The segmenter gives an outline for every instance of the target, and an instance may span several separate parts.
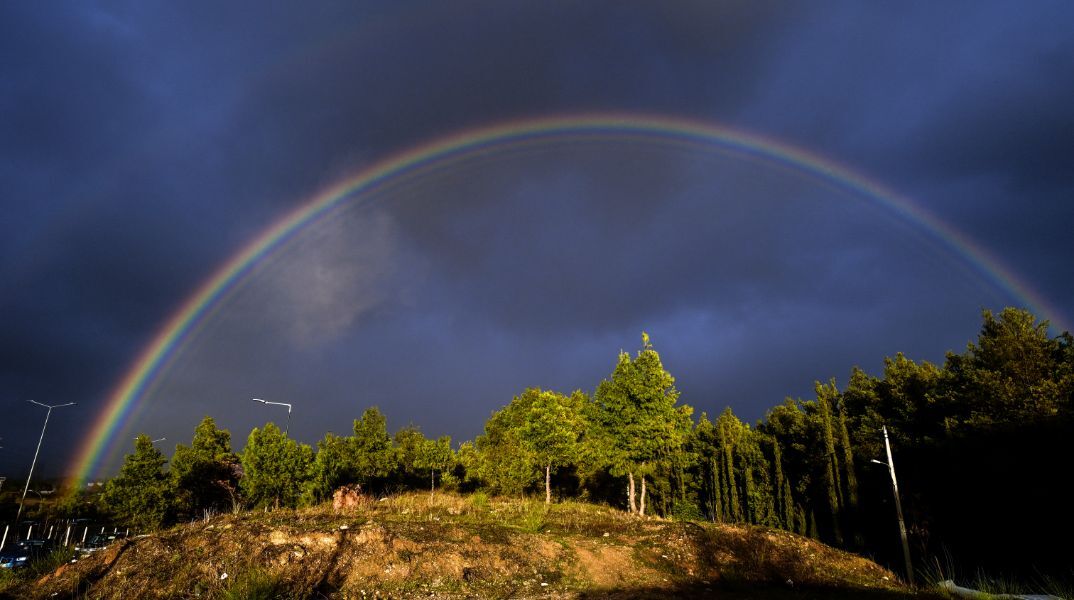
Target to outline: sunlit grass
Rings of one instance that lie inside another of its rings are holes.
[[[258,568],[251,568],[237,574],[220,595],[221,600],[282,600],[289,597],[284,594],[278,579],[265,570]]]
[[[916,570],[926,589],[939,589],[945,581],[953,581],[958,586],[998,595],[1005,594],[1019,595],[1030,594],[1045,594],[1065,599],[1074,599],[1074,570],[1058,577],[1044,574],[1038,574],[1029,578],[1012,576],[1008,574],[991,572],[980,569],[967,573],[959,567],[954,557],[946,549],[941,556],[935,556],[925,561],[924,565]]]

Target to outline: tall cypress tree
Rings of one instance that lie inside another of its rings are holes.
[[[797,531],[796,526],[796,513],[794,507],[794,502],[792,494],[792,489],[789,479],[785,475],[782,483],[783,489],[783,496],[785,500],[783,511],[783,516],[785,523],[785,528],[789,531]]]
[[[744,443],[738,446],[740,461],[742,466],[743,482],[743,512],[747,522],[755,524],[759,522],[760,516],[759,512],[761,504],[757,501],[755,487],[751,457],[747,452]]]
[[[857,483],[854,462],[853,451],[848,430],[845,406],[845,402],[840,402],[838,406],[838,421],[840,437],[840,444],[842,448],[843,462],[845,473],[846,500],[851,509],[856,509],[857,505]]]
[[[722,483],[720,473],[719,454],[714,454],[710,459],[710,475],[712,483],[713,508],[712,511],[714,521],[718,520],[722,521],[726,520],[725,510],[722,495]]]
[[[743,521],[734,469],[734,448],[736,440],[736,433],[735,428],[739,422],[737,418],[728,406],[717,420],[717,430],[723,455],[724,477],[724,494],[728,507],[728,520]]]
[[[819,382],[815,383],[819,416],[825,459],[824,482],[832,518],[832,527],[835,539],[838,544],[842,544],[842,534],[840,526],[840,515],[842,503],[842,489],[839,472],[838,457],[836,453],[831,399],[838,393],[833,379],[829,387]]]
[[[787,496],[787,490],[783,483],[785,478],[782,466],[782,455],[779,440],[772,436],[771,441],[773,449],[773,463],[775,494],[774,493],[775,511],[780,527],[790,530],[792,526],[787,518],[787,506],[790,500]]]

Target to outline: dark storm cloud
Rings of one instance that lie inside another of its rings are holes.
[[[550,336],[579,329],[602,333],[624,322],[644,323],[648,318],[704,306],[709,310],[738,311],[747,297],[757,294],[779,299],[796,290],[809,290],[845,266],[830,262],[830,243],[845,247],[862,241],[850,224],[886,215],[870,208],[865,198],[823,199],[810,179],[733,159],[697,156],[622,141],[580,148],[555,147],[539,162],[529,157],[513,167],[499,163],[495,169],[477,164],[448,178],[432,180],[429,200],[399,200],[396,214],[408,215],[402,223],[433,264],[432,271],[441,275],[439,302],[452,302],[463,313],[494,321],[497,328]],[[563,297],[577,299],[568,312],[555,299]],[[829,215],[839,210],[841,219],[826,221],[817,215]],[[853,302],[855,298],[824,298],[825,302]],[[494,182],[482,177],[483,170],[496,172]],[[420,190],[407,190],[408,198],[420,197]],[[437,195],[458,200],[451,202],[436,201]]]
[[[781,24],[764,16],[784,13],[754,5],[730,5],[718,11],[701,3],[688,11],[642,9],[640,5],[607,6],[593,3],[570,11],[554,3],[535,5],[522,9],[497,3],[475,3],[467,10],[455,5],[433,4],[411,11],[393,28],[383,15],[365,19],[360,13],[341,18],[324,39],[312,38],[267,65],[247,86],[234,113],[233,136],[227,136],[234,169],[253,180],[268,176],[265,188],[293,190],[285,199],[378,156],[472,126],[508,119],[566,112],[634,109],[655,112],[672,112],[692,107],[692,112],[735,111],[749,100],[765,56],[760,40]],[[265,164],[277,167],[266,173]]]
[[[1068,271],[1072,143],[1070,7],[1064,3],[875,5],[847,2],[813,6],[759,3],[319,3],[186,3],[169,6],[130,4],[2,7],[0,18],[0,168],[5,210],[0,226],[0,393],[4,402],[0,475],[24,468],[39,414],[21,398],[81,404],[55,423],[57,439],[76,439],[155,330],[214,269],[271,223],[321,188],[388,155],[449,133],[501,120],[590,111],[633,111],[706,119],[758,132],[825,155],[903,191],[1004,258],[1035,287],[1061,300],[1074,293]],[[441,177],[409,182],[375,207],[379,221],[331,231],[275,261],[205,332],[160,386],[159,416],[136,424],[151,429],[212,413],[235,428],[236,441],[265,414],[231,406],[256,380],[280,396],[323,399],[323,412],[342,424],[375,400],[397,425],[426,415],[428,432],[472,436],[472,425],[527,384],[590,388],[611,369],[615,351],[634,348],[641,328],[650,330],[690,401],[711,411],[731,402],[750,419],[785,395],[808,394],[811,379],[841,376],[855,361],[875,370],[882,356],[899,350],[936,359],[974,334],[977,308],[1012,301],[1001,289],[966,276],[963,265],[865,199],[833,195],[813,180],[668,148],[563,146],[526,160],[490,160]],[[295,423],[305,442],[324,432],[324,422]],[[168,436],[189,437],[190,422]],[[56,471],[62,457],[42,457]]]

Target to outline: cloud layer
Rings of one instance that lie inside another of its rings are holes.
[[[813,7],[758,2],[532,4],[362,3],[296,8],[281,4],[148,6],[137,4],[0,7],[0,168],[5,210],[0,225],[0,475],[26,471],[43,414],[23,399],[79,403],[51,421],[41,469],[59,474],[116,383],[160,326],[215,269],[262,231],[324,187],[384,157],[449,133],[504,120],[581,112],[632,111],[713,121],[810,149],[896,189],[988,249],[1063,312],[1070,313],[1074,180],[1073,38],[1069,3],[910,3],[896,8],[839,2]],[[279,417],[248,401],[252,396],[285,398],[297,404],[292,432],[308,443],[328,429],[342,434],[366,405],[380,404],[396,427],[412,421],[430,433],[472,437],[488,413],[528,385],[590,389],[611,370],[616,351],[636,348],[641,329],[649,330],[689,403],[711,412],[729,404],[750,420],[787,395],[809,394],[812,380],[845,375],[853,363],[875,371],[896,350],[937,361],[975,335],[979,311],[1018,301],[870,200],[834,191],[814,179],[733,156],[670,145],[559,140],[521,154],[493,153],[421,178],[397,182],[370,206],[352,206],[271,256],[202,330],[157,385],[129,429],[184,441],[204,413],[232,428],[238,444],[251,426]]]

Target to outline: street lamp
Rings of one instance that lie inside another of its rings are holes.
[[[45,419],[31,466],[30,472],[22,496],[15,520],[18,524],[25,503],[25,499],[36,463],[52,408],[53,409],[77,404],[73,402],[57,405],[48,405],[32,400],[27,400],[27,402],[44,407],[48,409]]]
[[[261,399],[257,398],[252,398],[253,401],[262,403],[268,405],[275,405],[286,406],[288,411],[287,423],[285,429],[285,435],[287,435],[289,428],[289,422],[291,413],[292,405],[288,403],[274,402]]]
[[[893,459],[886,426],[882,426],[886,452],[888,462],[884,462],[874,459],[871,462],[888,467],[892,483],[896,509],[902,545],[909,585],[914,586],[914,580],[913,569],[908,545],[907,536],[898,489]]]

